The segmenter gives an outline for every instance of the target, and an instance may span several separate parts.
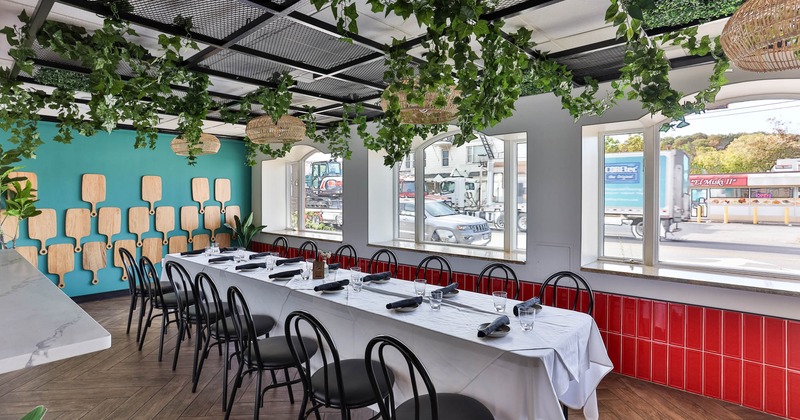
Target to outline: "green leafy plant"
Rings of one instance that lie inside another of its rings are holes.
[[[46,412],[47,411],[45,407],[40,405],[41,406],[38,406],[21,418],[21,420],[40,420],[45,417],[44,416]]]
[[[224,225],[233,231],[234,238],[241,247],[248,248],[251,241],[254,236],[262,231],[267,226],[265,225],[257,226],[253,224],[253,213],[251,212],[243,222],[238,216],[234,216],[234,227],[227,223]]]
[[[4,250],[7,246],[6,237],[10,237],[12,242],[12,247],[16,247],[16,240],[18,232],[3,232],[2,226],[8,217],[16,217],[20,222],[28,218],[39,215],[41,211],[37,210],[35,204],[37,200],[33,194],[36,190],[33,189],[30,181],[26,180],[24,185],[20,182],[25,178],[15,177],[11,177],[11,173],[20,169],[21,167],[12,165],[20,161],[20,157],[21,151],[16,149],[5,152],[0,146],[0,207],[4,210],[2,218],[0,218],[0,248]]]

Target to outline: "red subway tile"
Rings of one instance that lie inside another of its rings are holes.
[[[703,355],[701,351],[686,349],[686,368],[685,370],[686,386],[687,391],[699,394],[703,394]]]
[[[609,332],[621,333],[622,304],[622,297],[615,295],[608,295],[608,328]]]
[[[788,399],[788,417],[792,419],[800,419],[800,398],[796,398],[800,393],[800,373],[796,372],[788,371],[788,395],[793,396]]]
[[[637,310],[638,314],[637,327],[637,333],[639,337],[650,339],[652,336],[652,318],[653,302],[645,299],[638,299],[638,305]]]
[[[704,308],[704,351],[720,354],[722,350],[722,313],[719,309]]]
[[[683,347],[669,346],[668,349],[668,380],[667,382],[669,386],[681,389],[685,389],[685,368],[684,355],[685,351]]]
[[[787,320],[769,317],[765,317],[764,328],[764,362],[767,364],[782,367],[786,367],[786,330]]]
[[[743,317],[743,359],[755,362],[763,362],[763,347],[764,343],[763,326],[763,321],[764,317],[758,315],[744,314]]]
[[[608,333],[607,343],[608,355],[613,364],[614,368],[613,371],[618,373],[621,372],[621,336],[613,333]]]
[[[686,311],[686,346],[692,349],[699,350],[703,350],[703,308],[695,306],[687,306]]]
[[[742,405],[759,410],[763,410],[763,365],[759,363],[754,363],[746,361],[743,364],[743,390]]]
[[[685,314],[686,306],[682,304],[669,303],[669,344],[679,346],[684,346],[685,342]]]
[[[787,328],[787,364],[788,368],[800,371],[800,322],[796,321],[788,321]]]
[[[555,301],[554,306],[565,309],[571,309],[572,305],[572,301],[570,298],[570,290],[565,288],[559,288],[557,292],[557,296],[555,296]]]
[[[652,381],[656,383],[666,385],[667,383],[667,345],[662,343],[652,342],[652,362],[651,366],[652,374]]]
[[[637,350],[636,340],[634,337],[622,336],[621,370],[621,374],[629,376],[635,376],[636,372],[636,348]]]
[[[704,353],[704,382],[703,395],[713,398],[720,399],[722,398],[722,357],[716,354]]]
[[[534,297],[538,297],[540,294],[541,288],[541,284],[539,283],[534,283]]]
[[[578,310],[583,313],[588,313],[589,305],[589,295],[587,291],[585,290],[581,290],[579,300],[579,308]]]
[[[607,331],[607,299],[608,295],[604,293],[595,293],[595,305],[593,311],[593,316],[598,327],[602,331]]]
[[[636,370],[636,377],[643,380],[650,381],[651,379],[651,342],[647,340],[637,340]]]
[[[623,300],[622,325],[621,324],[623,335],[635,336],[637,331],[637,315],[636,298],[624,297]]]
[[[656,341],[667,342],[668,320],[668,304],[664,302],[653,301],[653,321],[652,338]]]
[[[727,356],[736,357],[741,357],[742,337],[742,314],[738,312],[724,311],[723,314],[723,354]]]
[[[725,357],[723,359],[723,400],[737,404],[742,404],[742,362],[740,359]]]
[[[770,366],[764,366],[764,382],[765,386],[764,395],[764,411],[778,416],[785,417],[787,410],[786,404],[787,400],[786,387],[786,379],[787,371],[786,369]],[[792,399],[797,399],[797,395]]]
[[[522,289],[521,293],[522,295],[521,300],[528,300],[532,298],[533,296],[533,283],[523,282],[521,283]]]

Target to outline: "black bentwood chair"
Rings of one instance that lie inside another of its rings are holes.
[[[161,316],[162,320],[161,333],[159,343],[159,348],[158,361],[162,361],[163,349],[163,344],[167,329],[169,323],[177,322],[178,303],[174,288],[170,285],[170,292],[166,292],[162,287],[154,264],[147,257],[142,256],[140,260],[140,268],[142,275],[142,287],[147,289],[149,306],[147,320],[143,327],[142,334],[139,344],[139,349],[141,352],[145,340],[147,331],[155,318]],[[169,315],[174,315],[176,319],[170,320]],[[161,311],[153,315],[153,309]]]
[[[394,337],[384,335],[373,338],[367,345],[365,355],[365,364],[373,391],[377,400],[382,420],[494,420],[493,414],[481,403],[470,397],[462,395],[449,393],[437,393],[434,385],[422,363],[408,347]],[[387,399],[378,385],[377,377],[385,377],[390,371],[386,364],[386,358],[385,353],[387,348],[393,348],[402,355],[408,365],[408,376],[412,385],[413,398],[397,405],[394,393],[390,388]],[[420,380],[428,393],[420,395],[418,384]],[[377,346],[377,364],[372,358]]]
[[[312,258],[316,259],[318,255],[318,247],[314,241],[309,240],[304,242],[299,246],[298,251],[298,256],[303,257],[304,259],[308,258]]]
[[[398,266],[397,258],[391,250],[383,248],[375,252],[370,259],[368,267],[368,272],[373,274],[381,271],[384,263],[386,266],[386,270],[390,272],[392,277],[396,277]]]
[[[303,311],[294,311],[288,315],[285,324],[285,337],[299,337],[301,329],[307,327],[312,330],[320,347],[322,367],[315,371],[311,370],[310,360],[302,355],[309,353],[302,344],[296,344],[298,340],[291,340],[289,346],[298,367],[298,371],[304,387],[304,397],[299,418],[301,420],[307,418],[313,411],[319,420],[319,408],[325,407],[341,409],[341,420],[350,420],[350,409],[370,406],[387,397],[394,383],[394,375],[390,370],[381,368],[378,362],[374,362],[374,369],[379,369],[381,373],[375,380],[379,389],[378,396],[374,393],[367,371],[366,363],[362,358],[341,360],[333,340],[322,324],[313,315]],[[312,406],[306,410],[309,400]],[[377,419],[379,414],[372,418]]]
[[[270,251],[277,253],[279,257],[288,257],[288,249],[289,247],[287,238],[283,236],[278,236],[273,242]]]
[[[182,265],[174,261],[169,261],[165,263],[165,269],[168,279],[174,290],[177,304],[177,310],[176,314],[178,330],[173,360],[172,371],[176,370],[180,349],[180,345],[186,335],[191,339],[191,334],[190,330],[193,325],[197,326],[196,348],[202,345],[200,342],[201,338],[200,330],[205,327],[202,324],[203,318],[198,312],[198,308],[195,304],[198,295],[191,277]],[[196,373],[197,369],[197,358],[195,356],[193,366],[193,377]],[[210,315],[216,319],[218,315],[215,313]]]
[[[148,293],[148,289],[154,287],[151,283],[146,286],[142,284],[142,271],[138,263],[136,264],[135,259],[129,251],[121,247],[119,251],[128,282],[131,299],[126,334],[129,334],[134,310],[139,306],[139,317],[136,338],[138,343],[141,338],[141,332],[147,304],[150,298]],[[159,285],[164,292],[170,292],[171,288],[167,282],[160,282]]]
[[[334,253],[334,255],[336,258],[335,262],[340,264],[340,268],[344,269],[358,266],[358,257],[357,253],[355,249],[352,245],[346,244],[339,247]],[[344,262],[350,262],[351,264],[347,267]]]
[[[549,276],[543,283],[539,295],[542,304],[547,304],[555,307],[558,300],[559,293],[566,293],[569,301],[569,294],[571,290],[575,290],[573,301],[570,309],[580,311],[579,305],[581,293],[581,288],[585,289],[588,297],[587,314],[591,315],[593,310],[594,302],[594,295],[592,290],[588,283],[582,277],[575,273],[568,271],[561,271]],[[569,279],[568,285],[559,288],[559,282],[563,279]],[[548,294],[547,291],[552,282],[552,293]],[[546,299],[549,295],[551,299]]]
[[[475,292],[481,293],[492,294],[493,278],[502,281],[502,289],[508,293],[508,297],[514,299],[518,299],[521,287],[520,282],[512,268],[505,264],[501,263],[493,263],[486,266],[479,274],[475,287]]]
[[[430,272],[435,279],[433,284],[437,284],[440,286],[446,286],[450,284],[452,277],[452,270],[447,260],[439,256],[433,255],[425,258],[419,263],[416,269],[414,278],[427,279],[427,274]]]
[[[254,414],[254,419],[258,419],[260,409],[263,405],[264,394],[271,389],[286,386],[288,390],[290,402],[295,403],[291,385],[302,381],[300,379],[290,380],[288,369],[296,367],[294,350],[290,350],[290,346],[302,348],[302,359],[308,359],[316,353],[318,346],[316,342],[309,338],[299,336],[290,338],[278,336],[258,339],[259,332],[256,327],[248,305],[240,289],[232,285],[228,290],[227,294],[229,308],[232,314],[231,319],[235,329],[240,355],[240,362],[226,412],[225,419],[229,419],[234,402],[236,390],[241,386],[244,375],[256,372],[256,396]],[[272,377],[272,383],[262,390],[262,375],[263,371],[269,371]],[[278,382],[275,371],[282,370],[285,376],[284,382]]]

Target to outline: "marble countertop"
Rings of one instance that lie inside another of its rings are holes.
[[[0,330],[3,336],[0,346],[0,373],[7,372],[110,348],[111,344],[111,334],[100,325],[18,253],[14,250],[1,250],[0,255]]]

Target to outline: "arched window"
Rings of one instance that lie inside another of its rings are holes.
[[[343,166],[341,158],[334,158],[329,154],[313,149],[298,161],[288,162],[289,180],[289,227],[298,231],[311,231],[341,234],[343,221]]]

